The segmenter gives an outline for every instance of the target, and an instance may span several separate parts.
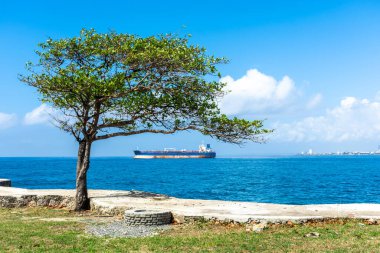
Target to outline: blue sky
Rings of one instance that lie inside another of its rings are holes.
[[[101,33],[111,30],[145,36],[162,33],[192,34],[191,43],[204,45],[210,54],[228,57],[230,64],[219,67],[232,92],[220,105],[226,113],[250,119],[267,119],[266,126],[276,128],[276,133],[268,139],[268,144],[247,144],[243,147],[220,143],[196,133],[183,133],[170,136],[147,135],[119,138],[96,143],[92,154],[98,156],[128,156],[136,146],[147,149],[168,147],[193,148],[203,141],[211,143],[220,155],[261,155],[292,154],[312,148],[316,151],[375,150],[380,142],[380,25],[380,1],[325,1],[162,1],[158,2],[118,1],[39,1],[16,3],[2,3],[0,14],[0,156],[75,156],[76,144],[72,137],[49,125],[44,109],[38,99],[36,92],[18,81],[17,74],[24,72],[24,63],[29,60],[37,60],[34,52],[38,43],[50,37],[59,38],[77,35],[81,28],[94,28]]]

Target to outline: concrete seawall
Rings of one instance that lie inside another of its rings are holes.
[[[240,222],[259,221],[282,222],[291,220],[301,222],[309,220],[320,220],[336,218],[380,219],[380,204],[337,204],[315,205],[287,205],[249,202],[185,199],[174,198],[164,195],[135,191],[90,190],[91,204],[92,210],[101,214],[115,215],[122,214],[125,210],[132,209],[167,210],[171,211],[177,220],[195,219],[199,218],[206,219],[226,220]],[[31,190],[18,188],[0,187],[0,206],[5,208],[35,206],[46,206],[72,208],[74,203],[75,190]]]

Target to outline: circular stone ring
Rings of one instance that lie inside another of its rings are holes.
[[[172,221],[172,213],[168,211],[145,210],[126,210],[124,214],[124,221],[127,225],[134,226],[148,226],[163,225],[170,224]]]

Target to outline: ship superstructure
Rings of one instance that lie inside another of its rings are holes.
[[[200,145],[198,150],[187,150],[183,149],[181,150],[177,150],[174,148],[166,148],[163,150],[148,150],[144,151],[140,150],[134,150],[134,154],[135,154],[134,158],[140,159],[167,158],[214,158],[216,157],[216,153],[212,150],[210,144],[205,145],[201,144],[203,145]]]

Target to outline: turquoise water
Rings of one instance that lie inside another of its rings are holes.
[[[100,189],[140,190],[166,194],[183,198],[191,198],[248,201],[294,204],[340,203],[380,203],[380,156],[341,156],[337,157],[290,157],[237,159],[233,158],[201,159],[177,159],[137,160],[130,158],[96,158],[92,159],[88,177],[89,188]],[[0,158],[0,178],[10,178],[14,187],[35,188],[62,188],[69,189],[75,187],[75,166],[76,160],[72,158]]]

